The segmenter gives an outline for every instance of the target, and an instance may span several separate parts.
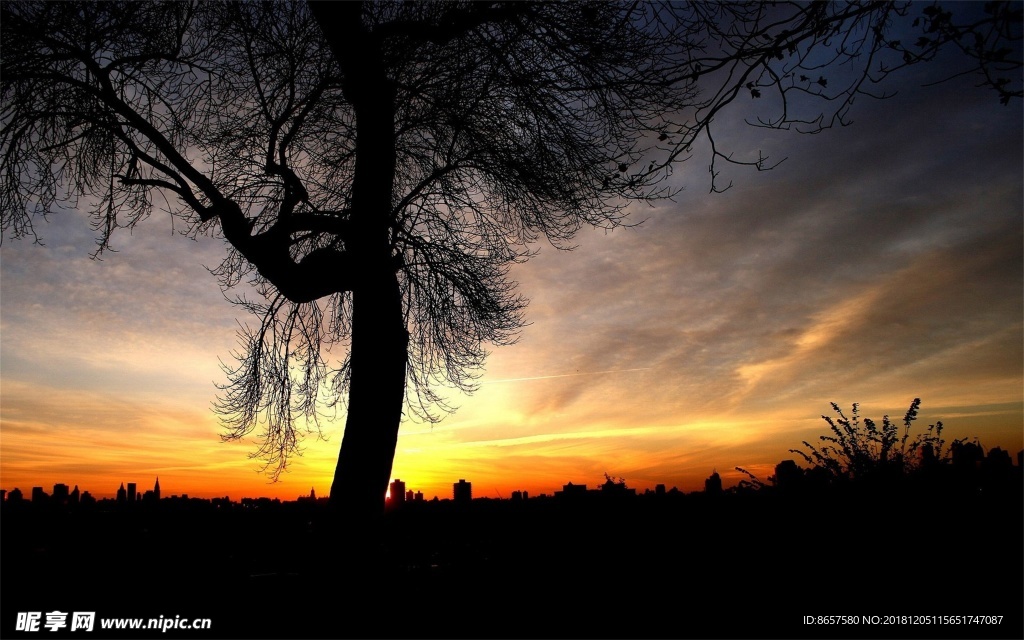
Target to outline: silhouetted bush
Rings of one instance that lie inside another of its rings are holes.
[[[917,419],[921,401],[916,397],[909,407],[900,426],[885,415],[880,426],[872,419],[860,417],[858,403],[853,403],[851,414],[848,418],[836,403],[831,404],[838,417],[821,416],[830,426],[831,435],[823,435],[819,438],[824,444],[817,447],[806,441],[802,441],[807,451],[793,449],[789,451],[802,457],[812,468],[807,472],[825,475],[832,482],[870,478],[893,478],[903,476],[924,467],[950,463],[952,449],[963,444],[964,440],[955,440],[949,448],[944,449],[945,441],[941,437],[943,426],[941,420],[929,426],[926,431],[911,438],[912,423]]]

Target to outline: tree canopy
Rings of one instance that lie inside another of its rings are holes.
[[[540,240],[567,249],[580,228],[625,225],[628,204],[672,197],[667,176],[702,143],[709,151],[713,190],[721,190],[716,163],[733,162],[768,169],[768,158],[736,158],[716,145],[712,127],[719,113],[736,100],[762,100],[766,113],[752,125],[812,133],[847,121],[853,102],[891,73],[957,47],[966,63],[950,73],[973,73],[1004,102],[1020,97],[1020,5],[990,2],[959,17],[937,5],[885,3],[290,3],[2,3],[1,211],[4,236],[39,238],[37,223],[60,208],[88,208],[98,233],[97,255],[109,249],[112,235],[158,211],[174,217],[185,235],[214,234],[225,239],[226,257],[214,272],[225,291],[250,282],[258,295],[235,299],[256,318],[245,330],[217,405],[231,438],[258,433],[261,455],[274,475],[283,470],[307,428],[318,430],[322,407],[343,404],[348,415],[332,499],[362,502],[368,512],[383,500],[403,411],[434,421],[450,410],[436,389],[448,385],[470,392],[489,346],[512,343],[525,323],[525,301],[508,275],[511,265],[529,258]]]

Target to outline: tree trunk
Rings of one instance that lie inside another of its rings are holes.
[[[407,354],[409,336],[404,324],[397,275],[389,270],[353,292],[353,307],[351,357],[352,374],[345,430],[330,496],[333,505],[344,518],[370,518],[381,513],[393,463],[404,400]]]
[[[395,109],[395,88],[385,69],[380,45],[362,25],[362,4],[351,3],[313,3],[309,5],[325,34],[343,74],[343,90],[354,111],[356,123],[356,153],[352,187],[350,230],[344,240],[348,251],[360,272],[352,292],[351,377],[346,425],[330,497],[337,514],[347,521],[367,522],[383,511],[385,495],[390,478],[404,402],[409,335],[405,327],[401,293],[392,250],[392,201],[396,163],[394,119]]]

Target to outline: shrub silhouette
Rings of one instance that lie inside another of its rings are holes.
[[[950,448],[943,448],[946,443],[941,437],[943,425],[940,420],[911,439],[911,428],[918,415],[921,399],[915,397],[902,420],[902,427],[885,415],[880,426],[869,418],[861,418],[858,403],[853,403],[849,418],[835,402],[831,404],[838,417],[821,416],[830,426],[831,435],[823,435],[819,438],[824,444],[817,446],[803,440],[806,451],[794,449],[789,451],[802,457],[811,467],[810,472],[826,475],[833,482],[860,480],[871,477],[892,478],[906,475],[926,466],[949,463],[953,445],[962,444],[961,440],[954,441]]]

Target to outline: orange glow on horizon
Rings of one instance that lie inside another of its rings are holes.
[[[623,479],[640,493],[659,484],[685,492],[702,491],[704,480],[717,470],[727,488],[747,477],[734,469],[741,466],[766,482],[779,461],[798,458],[788,450],[827,432],[827,425],[819,419],[777,417],[757,419],[708,420],[646,427],[609,422],[585,430],[558,423],[559,431],[536,424],[495,430],[485,426],[503,421],[490,412],[503,405],[488,398],[473,398],[460,413],[434,427],[411,424],[402,429],[391,479],[402,478],[408,490],[423,492],[426,500],[452,498],[452,485],[462,477],[473,484],[473,497],[508,498],[513,491],[526,491],[531,496],[550,495],[569,482],[597,488],[606,475]],[[220,443],[218,425],[210,413],[150,407],[142,424],[148,437],[126,440],[99,426],[84,428],[62,423],[33,420],[34,411],[19,412],[14,402],[4,407],[1,489],[18,488],[27,496],[35,485],[50,493],[54,484],[63,483],[91,493],[96,499],[113,498],[121,483],[135,482],[140,492],[150,489],[159,476],[163,496],[186,495],[202,498],[227,497],[236,502],[245,496],[292,500],[309,495],[311,487],[319,497],[328,497],[341,433],[327,433],[328,439],[306,438],[302,452],[276,482],[259,472],[259,462],[248,458],[252,443]],[[1010,425],[1020,420],[1021,408],[1001,406],[989,411],[966,411],[945,418],[947,442],[985,432],[984,447],[1002,446],[1014,456],[1021,447],[1021,433]],[[36,439],[44,432],[61,434],[41,455]],[[929,410],[925,405],[919,430],[928,423]],[[79,409],[86,413],[90,400],[79,397]],[[878,419],[877,413],[865,405],[863,415]],[[101,400],[94,415],[108,415]],[[124,404],[122,411],[140,413]]]

